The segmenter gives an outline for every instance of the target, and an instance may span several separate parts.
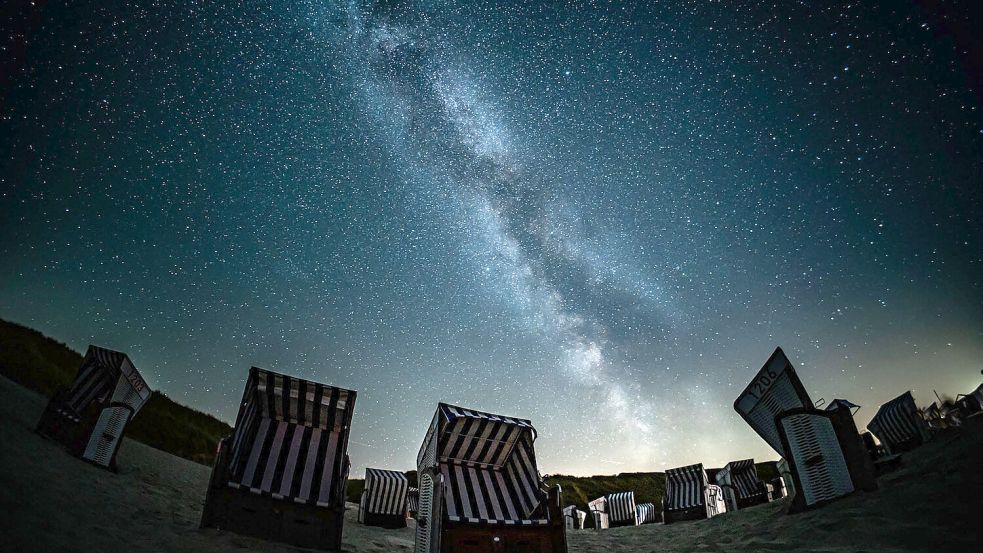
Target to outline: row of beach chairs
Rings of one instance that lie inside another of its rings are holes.
[[[610,493],[588,504],[596,529],[707,518],[792,495],[789,513],[815,507],[858,490],[875,490],[875,465],[927,441],[932,435],[909,392],[882,406],[867,428],[881,443],[859,433],[853,419],[857,405],[838,399],[822,410],[813,403],[784,353],[779,347],[736,400],[734,409],[780,456],[780,477],[767,484],[759,480],[753,459],[733,461],[716,473],[712,484],[702,463],[668,470],[662,509],[651,503],[636,504],[633,491]],[[537,432],[530,421],[439,403],[417,456],[418,488],[411,488],[404,472],[367,468],[358,513],[360,523],[391,528],[405,527],[408,512],[417,519],[414,553],[459,553],[496,550],[559,553],[566,552],[565,530],[583,528],[588,514],[572,505],[562,507],[560,486],[548,487],[538,471],[534,445]],[[253,367],[249,372],[233,433],[221,441],[208,485],[201,526],[212,527],[304,547],[340,552],[350,462],[346,452],[357,392]],[[116,457],[126,427],[150,396],[151,391],[126,354],[90,345],[73,384],[53,395],[41,418],[37,431],[64,444],[71,452],[95,465],[115,469]]]

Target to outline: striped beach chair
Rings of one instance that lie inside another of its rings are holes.
[[[655,504],[651,503],[636,504],[636,524],[638,525],[655,523],[659,522],[660,514]]]
[[[587,512],[580,510],[574,505],[570,505],[562,509],[565,523],[565,528],[568,530],[583,530]]]
[[[727,510],[737,510],[764,503],[768,503],[771,499],[770,487],[759,479],[753,459],[746,459],[730,462],[722,469],[716,473],[715,478],[716,484],[722,488],[726,502]]]
[[[418,553],[459,553],[475,551],[518,551],[542,553],[566,553],[566,545],[559,485],[548,490],[538,471],[534,447],[536,432],[529,420],[492,414],[440,403],[429,427],[417,458],[420,493],[420,505],[414,551]]]
[[[340,551],[349,465],[347,450],[356,392],[326,385],[254,367],[249,372],[233,435],[221,441],[209,484],[202,519],[202,525],[298,546],[335,551]]]
[[[362,524],[387,528],[401,528],[406,527],[406,516],[408,504],[408,480],[405,474],[397,471],[370,468],[366,468],[364,488],[360,500],[358,521]]]
[[[605,529],[615,527],[637,525],[636,505],[633,491],[611,493],[594,500],[588,504],[594,521],[595,529]]]
[[[419,509],[419,489],[415,487],[409,487],[407,493],[407,513],[410,518],[415,518]]]
[[[73,382],[69,387],[58,390],[47,405],[37,426],[38,432],[63,444],[73,454],[98,466],[115,470],[117,454],[128,425],[150,397],[151,391],[142,377],[126,354],[96,346],[90,345]]]
[[[908,451],[928,441],[931,436],[928,425],[920,414],[910,391],[882,405],[866,427],[880,441],[889,454],[899,453]]]
[[[876,490],[873,465],[864,447],[850,409],[819,410],[815,408],[782,348],[778,348],[735,401],[734,408],[747,423],[786,461],[791,479],[785,481],[787,489],[796,491],[788,512],[795,512],[820,505],[853,492],[857,489]]]
[[[663,523],[668,524],[680,521],[688,520],[707,519],[727,511],[722,489],[718,486],[710,483],[702,463],[687,466],[666,470],[666,486],[663,504]]]

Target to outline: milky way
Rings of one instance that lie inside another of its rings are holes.
[[[814,397],[845,397],[863,405],[862,424],[878,404],[911,387],[922,403],[977,385],[983,351],[980,208],[983,177],[983,118],[957,44],[917,8],[867,8],[862,6],[653,4],[305,3],[94,8],[83,3],[49,6],[3,106],[0,316],[41,329],[81,350],[89,341],[128,351],[152,384],[179,400],[231,420],[250,364],[360,390],[351,450],[353,465],[410,469],[437,400],[533,419],[540,433],[538,453],[543,471],[585,474],[647,470],[773,454],[732,412],[734,397],[777,344],[787,349]]]

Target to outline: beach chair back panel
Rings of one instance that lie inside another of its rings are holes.
[[[407,504],[408,480],[403,473],[396,471],[366,468],[364,495],[365,501],[365,508],[367,513],[383,515],[403,515]]]
[[[414,513],[418,512],[419,508],[419,489],[417,488],[409,487],[407,493],[407,511]]]
[[[540,480],[531,451],[531,436],[528,435],[517,443],[509,462],[499,471],[483,465],[470,465],[462,463],[441,463],[440,468],[444,485],[444,502],[449,520],[488,523],[547,524],[546,519],[529,519],[531,514],[545,497],[539,487]]]
[[[909,391],[881,406],[867,427],[883,444],[893,451],[898,445],[911,440],[927,441],[930,435],[926,424],[919,414],[912,395]]]
[[[132,411],[126,407],[119,406],[102,409],[82,456],[93,463],[106,467],[110,466],[114,454],[123,435],[125,428],[131,417]]]
[[[753,459],[730,462],[732,483],[738,496],[743,499],[756,495],[762,492],[763,488],[762,484],[758,477],[755,465]]]
[[[346,477],[345,466],[349,427],[356,397],[355,392],[312,382],[253,367],[250,372],[233,437],[230,464],[232,475],[229,486],[246,488],[256,493],[306,504],[326,506],[335,502],[336,482]]]
[[[708,482],[708,478],[702,464],[697,464],[668,470],[666,474],[666,499],[663,505],[668,509],[683,509],[704,505],[704,492]]]
[[[734,403],[734,408],[745,420],[775,451],[784,456],[781,443],[775,423],[775,416],[790,409],[805,407],[812,407],[812,403],[793,367],[781,348],[777,348],[770,358]]]
[[[780,422],[789,447],[789,453],[793,471],[797,476],[801,487],[796,488],[797,493],[803,493],[805,504],[809,506],[845,495],[854,491],[854,485],[833,426],[831,421],[820,412],[799,412],[781,417]]]
[[[535,438],[535,432],[529,420],[505,417],[440,403],[439,407],[444,421],[440,431],[438,454],[441,462],[452,462],[463,463],[474,466],[480,465],[496,468],[502,467],[510,457],[512,450],[521,437],[531,434]]]
[[[606,495],[607,500],[606,504],[610,522],[617,522],[632,521],[636,519],[636,507],[633,490],[628,492],[619,492]]]
[[[636,506],[636,524],[643,524],[657,522],[657,513],[656,506],[652,503],[643,503]]]

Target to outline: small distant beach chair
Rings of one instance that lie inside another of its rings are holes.
[[[440,403],[429,428],[417,458],[420,493],[420,502],[414,553],[462,553],[504,551],[518,551],[534,553],[566,553],[566,544],[559,485],[548,489],[538,471],[534,449],[535,429],[528,420],[491,414]]]
[[[419,489],[414,487],[409,487],[407,493],[407,512],[409,518],[415,518],[419,509]]]
[[[654,503],[644,503],[636,505],[636,524],[638,525],[655,523],[659,522],[660,515],[659,511]]]
[[[983,412],[983,383],[975,390],[968,394],[957,394],[955,405],[958,411],[959,419],[964,420],[973,416],[979,416],[978,414]]]
[[[795,492],[789,512],[795,512],[822,504],[851,493],[856,489],[875,490],[873,465],[865,450],[849,408],[836,408],[834,403],[831,410],[819,410],[814,406],[790,362],[781,348],[777,348],[755,377],[735,401],[734,408],[744,419],[787,463],[788,474],[785,483],[790,495]]]
[[[637,525],[637,517],[634,491],[611,493],[588,503],[595,525],[595,529],[604,529],[616,527]]]
[[[702,464],[696,464],[667,470],[665,494],[663,502],[663,513],[662,517],[665,524],[688,520],[706,519],[726,512],[726,504],[722,489],[718,486],[710,483],[707,475]]]
[[[787,461],[783,458],[777,462],[777,468],[785,488],[785,493],[787,497],[794,497],[796,494],[795,485],[795,481],[791,473],[791,469]]]
[[[775,501],[783,498],[787,496],[787,491],[785,485],[784,477],[778,476],[769,482],[771,492],[770,493],[771,501]]]
[[[233,435],[221,441],[206,495],[201,525],[297,546],[334,551],[340,551],[349,466],[347,451],[356,392],[253,367],[249,372]]]
[[[768,503],[771,499],[770,487],[759,479],[753,459],[742,460],[729,462],[725,467],[716,473],[715,478],[716,484],[722,488],[726,502],[727,510],[737,510],[764,503]]]
[[[562,510],[565,522],[565,528],[568,530],[583,530],[587,512],[580,510],[574,505],[569,505]]]
[[[366,468],[364,489],[360,499],[358,522],[368,526],[375,526],[392,529],[406,527],[406,521],[408,489],[408,480],[404,473],[396,471],[370,468]]]
[[[928,424],[920,415],[910,391],[882,405],[866,427],[876,437],[886,449],[888,453],[899,453],[909,451],[928,441],[931,437]]]
[[[69,387],[59,389],[48,403],[37,426],[38,432],[63,444],[72,454],[101,467],[116,470],[116,457],[127,427],[151,395],[151,390],[126,354],[96,346],[90,345],[73,382]]]

